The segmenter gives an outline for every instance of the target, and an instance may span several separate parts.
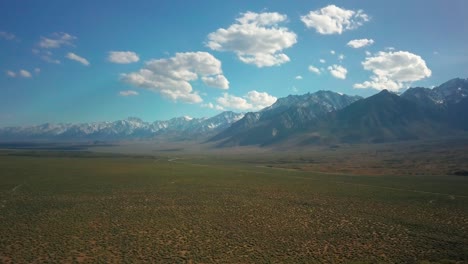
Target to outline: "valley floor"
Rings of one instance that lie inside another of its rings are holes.
[[[338,160],[349,155],[349,160],[361,160],[364,165],[376,158],[355,157],[344,147],[340,147],[339,155],[332,149],[315,156],[310,152],[273,154],[259,150],[240,155],[231,153],[201,154],[194,151],[184,155],[175,148],[143,155],[115,154],[80,151],[4,150],[0,154],[0,263],[70,262],[243,263],[347,263],[351,262],[378,263],[424,263],[433,262],[464,263],[468,262],[468,177],[447,175],[429,167],[421,169],[421,173],[402,173],[411,162],[404,157],[384,151],[380,159],[395,158],[395,171],[391,167],[383,173],[374,173],[380,168],[361,170],[355,169],[343,158],[346,170],[330,169],[323,165],[324,160]],[[437,152],[431,152],[433,162],[424,162],[424,151],[409,147],[408,157],[428,166],[438,167]],[[464,161],[451,152],[445,155],[444,171],[462,166]],[[377,151],[364,147],[354,150],[357,154]],[[446,149],[458,152],[460,148]]]

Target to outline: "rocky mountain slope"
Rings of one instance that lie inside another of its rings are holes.
[[[42,125],[26,127],[8,127],[0,129],[0,141],[12,141],[16,140],[20,141],[35,140],[60,140],[64,141],[83,140],[102,140],[106,141],[115,140],[148,139],[160,136],[170,137],[175,139],[192,138],[196,136],[204,135],[221,131],[240,119],[245,115],[227,111],[210,118],[199,118],[181,117],[175,118],[165,121],[146,122],[138,118],[132,117],[122,120],[111,122],[102,122],[75,124],[52,124],[48,123]]]
[[[373,143],[406,140],[440,137],[466,133],[467,125],[466,113],[468,97],[468,79],[454,79],[432,89],[426,88],[410,88],[400,96],[385,90],[373,96],[364,99],[322,91],[301,96],[290,96],[280,99],[273,105],[258,112],[246,114],[243,118],[212,138],[220,146],[247,145],[271,145],[289,142],[291,146],[309,144],[352,143]]]
[[[367,98],[345,95],[329,91],[321,91],[300,95],[292,95],[279,99],[272,105],[257,112],[241,113],[225,112],[210,118],[201,118],[179,117],[164,121],[147,122],[135,117],[113,122],[101,122],[77,124],[48,124],[26,127],[12,127],[0,128],[0,141],[32,141],[36,140],[65,141],[90,140],[112,141],[142,139],[187,140],[195,140],[199,142],[209,142],[219,147],[225,147],[243,145],[256,145],[263,146],[281,144],[291,147],[313,144],[358,143],[373,143],[463,135],[468,134],[468,79],[456,78],[432,89],[419,87],[407,89],[401,96],[385,90]]]

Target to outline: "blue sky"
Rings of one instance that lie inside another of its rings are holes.
[[[44,123],[110,121],[135,116],[147,121],[161,120],[187,115],[195,117],[212,116],[224,110],[241,112],[257,110],[272,103],[276,98],[321,90],[330,90],[354,95],[369,96],[385,88],[395,91],[401,91],[410,86],[432,87],[455,77],[467,78],[468,69],[468,2],[463,0],[429,1],[207,1],[46,1],[4,0],[0,2],[0,126],[29,125]]]

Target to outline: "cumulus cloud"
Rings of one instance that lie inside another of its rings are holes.
[[[361,26],[370,19],[368,15],[362,10],[348,10],[338,7],[334,5],[329,5],[325,7],[315,11],[311,11],[306,15],[301,17],[302,22],[304,23],[307,28],[313,28],[320,34],[340,34],[345,31],[355,29]]]
[[[135,86],[148,89],[159,93],[165,97],[175,101],[181,101],[191,103],[198,103],[202,102],[202,98],[193,89],[190,82],[195,81],[201,78],[204,83],[209,86],[222,89],[228,89],[229,83],[223,74],[221,67],[221,62],[208,52],[188,52],[186,53],[177,53],[174,57],[163,59],[156,59],[146,62],[144,67],[136,72],[120,75],[123,81]]]
[[[322,59],[320,59],[319,62],[322,63],[326,63],[326,60]]]
[[[26,78],[31,78],[32,76],[32,75],[29,71],[22,69],[21,69],[18,74],[20,76]]]
[[[6,71],[6,75],[9,77],[13,78],[18,77],[27,78],[31,78],[32,76],[32,75],[29,71],[22,69],[17,72],[17,73],[13,71],[9,70]]]
[[[342,59],[343,61],[345,57],[344,54],[340,54],[338,57],[338,58],[340,61],[341,63]]]
[[[49,63],[58,64],[62,63],[59,61],[61,60],[56,59],[53,57],[53,53],[49,50],[41,49],[32,48],[32,53],[38,56],[43,60]]]
[[[13,34],[8,32],[2,31],[0,31],[0,38],[4,38],[3,39],[11,41],[17,39],[17,37]]]
[[[6,73],[7,76],[14,78],[16,77],[16,73],[10,70],[7,70]]]
[[[297,80],[302,80],[303,78],[303,77],[299,75],[294,78]]]
[[[309,65],[308,69],[309,71],[314,73],[317,74],[321,74],[321,70],[318,68],[311,65]]]
[[[67,33],[61,32],[57,33],[52,33],[49,37],[45,37],[41,36],[41,38],[36,47],[32,49],[32,52],[43,60],[49,63],[60,64],[60,60],[54,58],[54,53],[50,50],[61,48],[65,46],[74,46],[73,42],[78,38]]]
[[[372,39],[354,39],[356,40],[352,40],[347,43],[347,46],[354,48],[360,48],[372,45],[374,42],[374,40]]]
[[[221,111],[225,110],[224,108],[219,105],[216,105],[212,103],[207,103],[209,104],[203,104],[200,106],[207,108],[213,109]]]
[[[137,62],[139,61],[139,57],[135,52],[129,51],[110,51],[108,57],[108,61],[119,64],[127,64]]]
[[[335,55],[336,52],[334,50],[330,50],[330,53],[333,55]]]
[[[342,66],[338,65],[331,65],[333,66],[329,66],[328,69],[331,75],[335,77],[335,78],[342,79],[346,79],[347,71],[347,69]]]
[[[71,60],[77,61],[78,62],[86,66],[89,66],[90,64],[88,60],[76,54],[70,52],[70,53],[67,54],[66,57],[67,58]]]
[[[247,99],[248,103],[249,102],[255,107],[253,108],[261,109],[269,106],[276,102],[277,98],[268,94],[269,93],[263,92],[258,92],[254,90],[249,92],[248,92],[246,96],[243,97]]]
[[[225,109],[226,108],[234,109],[243,111],[252,109],[253,105],[247,102],[247,100],[241,97],[234,96],[227,93],[224,93],[222,97],[220,97],[216,100],[219,105]]]
[[[64,32],[59,32],[57,33],[53,33],[49,38],[45,37],[41,37],[41,39],[38,45],[42,48],[49,49],[55,48],[59,48],[63,46],[73,46],[73,41],[77,39],[76,37]]]
[[[271,105],[276,102],[277,98],[272,96],[265,92],[258,92],[254,90],[247,93],[247,94],[242,97],[239,97],[225,93],[224,93],[222,97],[217,98],[218,106],[224,109],[231,109],[245,111],[254,111],[262,109]]]
[[[425,61],[418,55],[405,51],[390,51],[386,52],[380,52],[372,57],[367,57],[362,64],[365,70],[372,71],[373,74],[368,81],[361,83],[354,84],[354,88],[373,88],[379,90],[387,89],[392,91],[396,91],[410,84],[411,82],[420,80],[431,76],[431,70],[426,65]]]
[[[121,96],[127,97],[128,96],[136,96],[140,94],[136,91],[132,90],[123,90],[125,91],[120,91],[119,94]]]
[[[224,75],[220,74],[212,76],[204,76],[202,77],[202,81],[208,86],[215,88],[228,89],[229,87],[229,82]]]
[[[290,61],[289,57],[281,51],[292,46],[297,42],[297,38],[296,34],[285,27],[280,27],[278,24],[287,20],[287,16],[276,12],[270,13],[262,13],[246,12],[236,19],[236,23],[231,25],[227,29],[221,28],[209,34],[207,45],[210,49],[218,51],[233,51],[243,63],[253,64],[259,67],[267,67],[279,65]]]

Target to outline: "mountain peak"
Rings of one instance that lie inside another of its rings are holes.
[[[454,78],[432,89],[418,87],[414,88],[410,88],[403,93],[401,96],[413,102],[423,105],[431,107],[446,107],[457,103],[464,98],[468,97],[468,79]]]
[[[417,87],[408,89],[401,96],[388,90],[383,90],[365,99],[358,96],[351,96],[330,91],[322,90],[302,95],[290,95],[279,99],[272,105],[257,112],[241,113],[225,111],[209,118],[193,118],[189,116],[183,116],[164,121],[146,122],[136,117],[129,117],[123,120],[75,124],[54,124],[48,123],[36,126],[0,128],[0,139],[4,141],[15,140],[107,140],[151,139],[161,136],[166,140],[192,140],[196,138],[211,137],[213,141],[221,140],[219,145],[247,145],[251,144],[266,145],[301,137],[307,138],[311,133],[325,142],[329,139],[345,142],[377,142],[389,140],[420,138],[425,136],[438,135],[439,131],[453,131],[443,129],[449,126],[465,129],[466,119],[460,119],[468,104],[468,79],[455,78],[433,89]]]

